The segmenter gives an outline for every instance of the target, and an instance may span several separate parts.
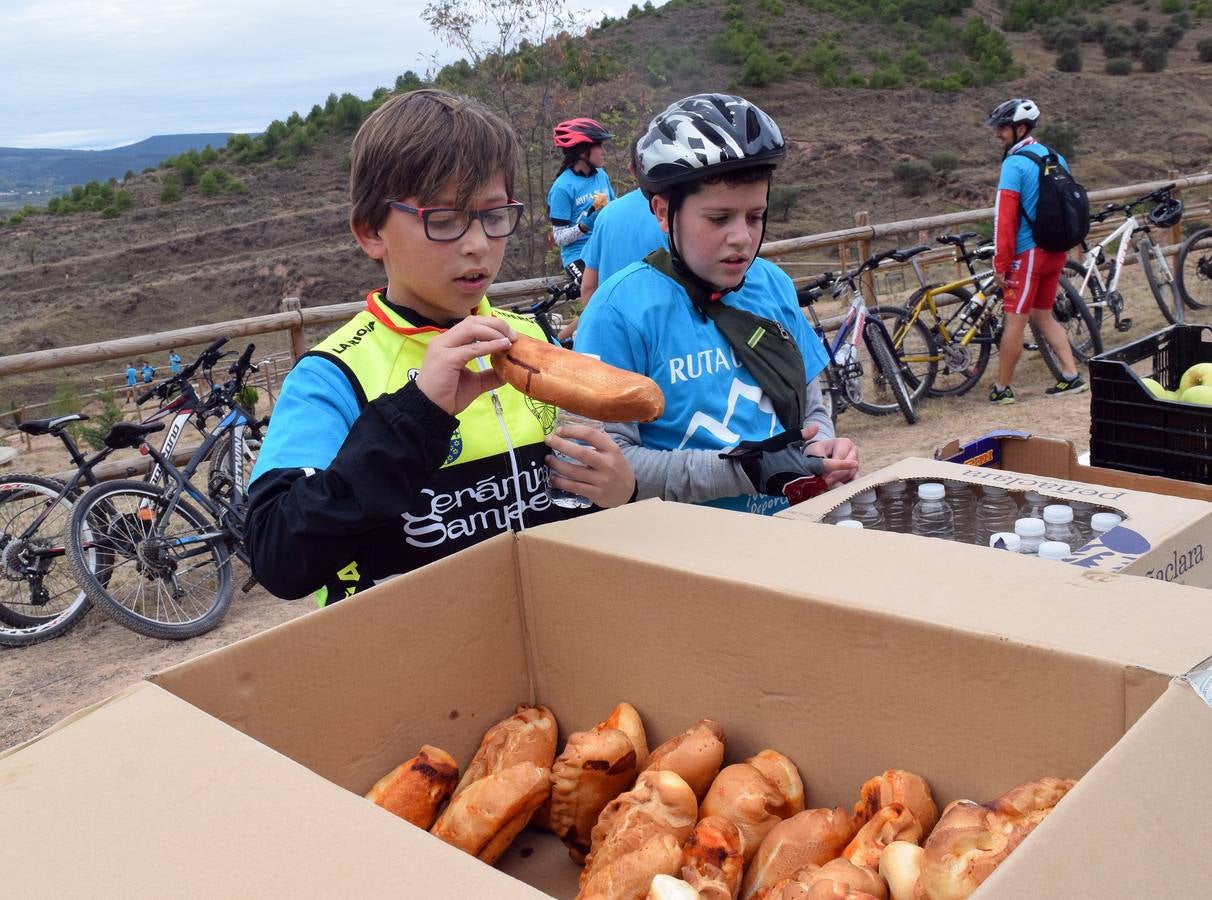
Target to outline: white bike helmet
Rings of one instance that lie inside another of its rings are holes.
[[[1033,100],[1022,98],[1008,100],[998,105],[990,114],[986,122],[987,127],[1023,124],[1033,127],[1038,121],[1040,117],[1040,110]]]
[[[636,148],[637,178],[641,187],[648,196],[661,193],[675,186],[734,169],[764,164],[775,165],[785,156],[785,146],[779,127],[770,117],[754,104],[740,97],[726,94],[706,93],[691,96],[678,101],[653,118]]]

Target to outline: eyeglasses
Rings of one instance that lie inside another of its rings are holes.
[[[448,242],[458,240],[466,233],[474,219],[479,219],[488,238],[504,238],[514,233],[519,224],[525,205],[519,201],[511,201],[505,205],[483,209],[467,211],[453,208],[433,207],[417,208],[395,200],[387,200],[391,208],[420,217],[426,238],[435,242]]]

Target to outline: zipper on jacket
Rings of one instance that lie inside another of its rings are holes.
[[[489,395],[497,417],[499,425],[506,441],[514,483],[519,531],[525,529],[524,517],[525,505],[522,494],[522,481],[519,469],[513,440],[506,425],[503,408],[495,389],[490,389]],[[477,362],[481,371],[487,370],[490,366],[484,357],[477,357]]]

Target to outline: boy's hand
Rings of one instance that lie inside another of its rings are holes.
[[[576,493],[587,498],[599,507],[606,508],[622,505],[629,501],[635,490],[635,478],[630,466],[610,436],[603,429],[582,425],[564,425],[545,439],[548,446],[579,461],[580,466],[548,456],[546,461],[552,470],[552,484],[558,488]],[[586,442],[587,446],[565,438],[571,438]]]
[[[848,438],[836,438],[811,441],[820,428],[816,425],[810,425],[802,431],[806,444],[804,448],[805,455],[823,457],[825,469],[822,475],[829,487],[852,480],[857,474],[859,466],[857,446]]]
[[[457,416],[478,396],[488,390],[501,386],[502,381],[491,368],[477,372],[467,368],[469,362],[478,357],[508,349],[517,336],[507,323],[494,317],[470,316],[431,341],[416,379],[417,385],[430,400],[450,415]]]

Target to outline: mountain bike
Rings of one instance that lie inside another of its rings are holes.
[[[1178,287],[1183,301],[1189,309],[1203,309],[1212,306],[1212,228],[1206,228],[1195,232],[1186,238],[1179,251],[1176,262]]]
[[[184,639],[205,633],[218,625],[230,606],[233,590],[232,555],[249,565],[244,543],[245,510],[247,505],[244,442],[250,430],[255,434],[257,423],[237,399],[247,373],[254,371],[251,343],[229,371],[230,377],[215,393],[227,411],[182,468],[177,468],[169,457],[143,441],[139,451],[149,454],[164,475],[164,484],[129,480],[111,482],[91,488],[76,502],[67,541],[67,553],[80,584],[90,599],[123,625],[146,636],[164,639]],[[224,478],[203,491],[193,485],[190,480],[225,438],[230,438],[232,450],[226,455]],[[98,565],[90,568],[87,553],[90,543],[104,554]],[[255,582],[250,578],[243,589],[249,591]]]
[[[991,268],[983,270],[976,263],[991,260],[994,252],[990,245],[970,251],[966,242],[979,236],[975,231],[937,236],[937,243],[953,246],[970,275],[944,284],[928,284],[916,257],[930,248],[926,244],[905,251],[922,287],[913,293],[903,307],[877,306],[875,312],[888,321],[892,339],[911,384],[926,384],[929,396],[962,396],[979,383],[1002,336],[1003,318],[1000,291],[996,287]],[[1101,338],[1090,312],[1073,288],[1060,284],[1051,315],[1064,328],[1077,361],[1083,362],[1103,351]],[[1062,366],[1036,324],[1029,322],[1033,340],[1051,373],[1060,381]],[[924,353],[917,328],[924,328],[933,340],[934,349]]]
[[[903,372],[887,328],[879,316],[870,315],[860,286],[863,273],[876,269],[883,260],[899,258],[902,251],[896,250],[871,256],[852,272],[842,274],[826,273],[797,289],[797,300],[805,309],[827,353],[828,361],[825,368],[826,386],[832,402],[834,419],[847,405],[874,416],[885,415],[899,410],[910,425],[918,422],[915,400],[924,394],[929,385],[920,384],[911,389]],[[836,299],[848,301],[846,314],[831,342],[813,306],[829,288]],[[929,335],[922,330],[928,353],[932,351]]]
[[[87,488],[99,485],[93,469],[118,449],[138,446],[148,434],[167,429],[159,453],[170,457],[187,425],[202,407],[188,379],[200,368],[208,371],[226,338],[217,341],[181,372],[146,393],[140,404],[160,390],[165,398],[178,394],[140,423],[118,422],[104,438],[102,449],[86,458],[67,429],[71,424],[89,420],[89,415],[78,413],[20,423],[19,430],[31,435],[52,435],[62,441],[76,470],[66,481],[40,475],[15,474],[0,478],[0,645],[27,646],[63,634],[81,620],[92,606],[92,601],[58,562],[65,554],[73,504]],[[106,568],[97,556],[105,552],[84,535],[81,540],[82,556],[90,569]],[[96,522],[88,521],[89,533],[103,527],[112,510],[98,506]],[[161,468],[153,466],[144,479],[158,483],[163,480]]]
[[[565,323],[563,315],[553,311],[555,307],[577,300],[580,296],[580,284],[573,279],[563,283],[548,285],[548,297],[526,306],[513,308],[512,312],[532,316],[545,334],[549,342],[569,348],[573,346],[573,339],[561,340],[559,335]]]
[[[1164,317],[1170,324],[1181,324],[1184,319],[1183,302],[1173,273],[1160,247],[1148,236],[1152,227],[1169,228],[1181,220],[1183,203],[1169,193],[1176,185],[1171,184],[1125,203],[1107,203],[1099,213],[1091,216],[1091,222],[1101,222],[1118,213],[1124,214],[1125,221],[1092,247],[1083,241],[1083,255],[1080,261],[1069,260],[1065,263],[1063,280],[1079,294],[1092,314],[1096,325],[1101,328],[1104,307],[1113,314],[1116,331],[1125,332],[1132,327],[1132,319],[1123,315],[1125,300],[1118,287],[1128,250],[1135,240],[1136,253],[1147,283]],[[1134,208],[1147,203],[1154,204],[1143,220],[1131,212]],[[1107,248],[1118,240],[1118,246],[1113,258],[1108,257]]]

